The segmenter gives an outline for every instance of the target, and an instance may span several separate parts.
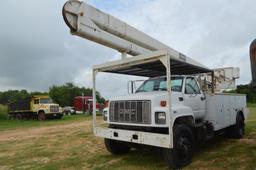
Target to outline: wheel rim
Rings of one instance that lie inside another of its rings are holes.
[[[178,139],[177,144],[177,154],[180,160],[184,161],[188,161],[186,160],[190,159],[192,151],[192,143],[187,136],[182,136]]]
[[[39,116],[38,117],[40,121],[44,121],[45,120],[45,116],[44,113],[39,113]]]

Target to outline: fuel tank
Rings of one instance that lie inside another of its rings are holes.
[[[252,79],[252,86],[255,87],[256,87],[256,39],[253,41],[252,42],[250,46],[250,57],[251,63]]]

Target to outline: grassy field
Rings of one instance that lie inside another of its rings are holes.
[[[54,120],[42,123],[37,121],[29,121],[28,125],[24,122],[10,129],[10,125],[1,126],[0,139],[0,170],[5,169],[43,169],[47,170],[56,169],[121,169],[133,170],[154,169],[168,169],[159,150],[132,150],[129,154],[120,156],[113,156],[106,151],[103,143],[103,139],[95,137],[92,133],[91,122],[91,117],[73,116],[77,118],[66,117],[62,120]],[[246,134],[244,138],[240,140],[227,139],[221,136],[215,138],[206,144],[200,147],[195,154],[192,164],[183,169],[217,169],[221,170],[234,169],[250,169],[255,170],[256,164],[256,105],[250,105],[250,109],[251,113],[248,120],[246,128]],[[10,124],[19,123],[21,122],[9,122]],[[30,126],[34,128],[26,128]]]

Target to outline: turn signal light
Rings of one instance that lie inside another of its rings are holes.
[[[166,107],[167,103],[166,101],[160,101],[160,106],[162,107]]]

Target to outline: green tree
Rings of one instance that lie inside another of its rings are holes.
[[[31,95],[25,90],[7,90],[9,91],[0,92],[0,104],[6,104],[18,101],[19,100],[23,100]]]
[[[72,106],[73,104],[74,99],[76,96],[80,96],[83,94],[86,96],[92,96],[92,89],[90,88],[80,87],[76,86],[72,83],[67,83],[64,85],[59,85],[61,86],[54,85],[49,88],[49,94],[50,96],[54,101],[62,106]],[[100,103],[104,103],[105,101],[105,99],[101,96],[99,92],[97,92],[96,95],[97,101]]]

